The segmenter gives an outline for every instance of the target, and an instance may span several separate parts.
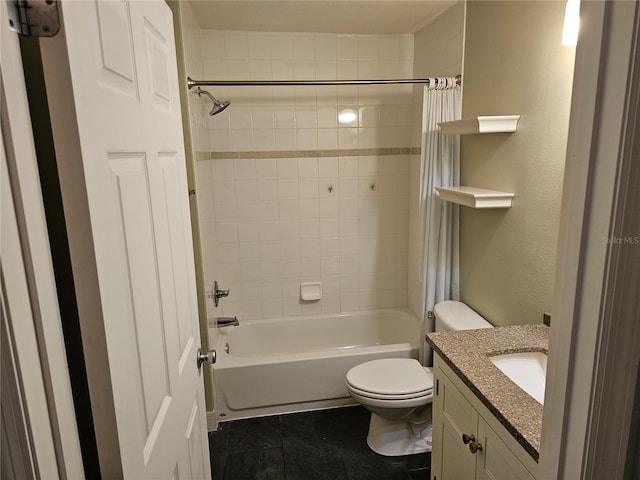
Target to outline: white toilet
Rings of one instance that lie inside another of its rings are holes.
[[[433,394],[433,377],[431,368],[422,366],[417,360],[408,358],[387,358],[366,362],[354,367],[347,372],[346,383],[351,396],[372,413],[367,440],[368,445],[373,451],[386,456],[397,456],[421,453],[431,451],[431,405]],[[445,301],[435,305],[435,332],[492,328],[490,324],[465,304],[454,301]]]

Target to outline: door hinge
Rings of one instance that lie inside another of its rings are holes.
[[[24,36],[47,37],[53,37],[60,31],[60,19],[58,9],[58,0],[9,0],[7,3],[8,11],[9,25],[11,29]]]

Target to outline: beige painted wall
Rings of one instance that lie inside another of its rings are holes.
[[[463,52],[464,44],[464,26],[465,2],[461,0],[414,34],[414,53],[413,78],[444,77],[452,77],[462,73]],[[419,84],[413,86],[414,106],[412,141],[413,146],[420,146],[421,138],[422,106],[424,86]]]
[[[439,76],[454,76],[462,72],[464,20],[465,5],[461,0],[414,34],[414,51],[413,78],[421,78]],[[411,155],[410,178],[410,193],[408,255],[408,306],[417,315],[421,313],[424,287],[419,278],[420,257],[422,250],[420,243],[419,195],[420,177],[420,155]],[[421,146],[422,107],[424,87],[416,84],[413,88],[412,146]]]
[[[521,114],[520,122],[516,133],[463,136],[461,146],[461,184],[515,193],[513,206],[506,210],[483,210],[461,209],[461,299],[497,326],[541,322],[543,313],[551,309],[563,174],[568,126],[571,88],[575,48],[560,46],[565,1],[497,2],[471,1],[467,6],[464,72],[463,117],[497,114]]]

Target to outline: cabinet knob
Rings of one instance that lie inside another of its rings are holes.
[[[473,442],[469,443],[469,449],[472,454],[476,454],[478,451],[482,451],[483,449],[482,445],[479,443],[474,442],[476,441],[471,441]]]
[[[462,441],[464,444],[469,446],[469,451],[473,454],[477,453],[478,451],[482,451],[483,448],[481,444],[476,442],[475,436],[473,435],[468,435],[463,433],[462,436]]]

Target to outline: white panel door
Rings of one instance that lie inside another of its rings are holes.
[[[210,478],[202,379],[196,366],[196,350],[200,345],[187,186],[172,16],[164,1],[101,0],[97,1],[62,1],[63,31],[56,37],[41,42],[78,301],[103,477],[120,476],[127,478]],[[105,375],[100,374],[100,364],[106,362]]]

